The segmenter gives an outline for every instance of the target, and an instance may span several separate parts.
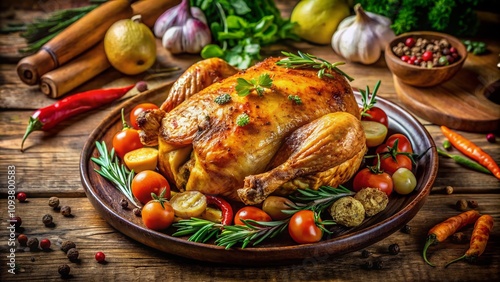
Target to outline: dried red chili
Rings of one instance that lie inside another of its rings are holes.
[[[136,85],[131,85],[125,87],[119,88],[99,89],[87,91],[72,95],[53,104],[37,110],[30,118],[27,128],[22,140],[21,151],[23,151],[24,142],[31,132],[41,130],[46,131],[54,127],[62,121],[70,117],[96,108],[116,100],[124,95]]]
[[[205,195],[207,200],[207,204],[210,205],[214,205],[218,207],[222,212],[222,217],[221,224],[226,225],[230,225],[232,224],[233,216],[233,212],[232,207],[228,202],[221,198],[216,196],[209,195]]]

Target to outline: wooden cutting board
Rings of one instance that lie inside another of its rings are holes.
[[[444,125],[454,129],[472,132],[487,132],[500,130],[500,70],[497,65],[499,59],[497,50],[481,56],[469,55],[463,68],[450,80],[438,86],[426,88],[418,88],[401,82],[397,77],[393,76],[394,84],[399,100],[411,111],[422,118],[439,125]]]

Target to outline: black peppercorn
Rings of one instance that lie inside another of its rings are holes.
[[[468,207],[474,209],[478,207],[478,205],[477,201],[471,200],[470,200],[466,203],[468,203]]]
[[[78,260],[79,255],[79,251],[75,248],[72,248],[68,250],[67,255],[67,256],[70,261],[74,261]]]
[[[382,260],[378,259],[374,261],[373,264],[373,269],[377,269],[378,270],[383,269],[384,264]]]
[[[363,250],[361,253],[361,255],[363,258],[367,258],[371,256],[371,252],[367,250]]]
[[[45,226],[52,226],[53,224],[53,219],[52,215],[48,214],[45,214],[42,219],[43,222]]]
[[[71,216],[71,208],[68,206],[63,206],[60,211],[63,216],[67,217]]]
[[[142,214],[142,209],[140,208],[134,208],[133,211],[136,216],[140,217]]]
[[[66,264],[62,265],[61,264],[58,268],[58,272],[62,277],[66,277],[69,276],[70,271],[70,267]]]
[[[67,240],[69,241],[64,241],[61,246],[61,250],[65,252],[65,253],[69,252],[67,251],[73,248],[76,248],[76,246],[74,242]]]
[[[409,225],[405,224],[401,229],[401,232],[408,234],[412,233],[411,232],[411,227]]]
[[[398,244],[394,243],[396,244],[391,244],[388,248],[390,254],[392,255],[396,255],[400,252],[400,248]]]
[[[59,198],[57,197],[51,197],[50,199],[49,197],[48,205],[53,208],[55,209],[59,207]]]
[[[467,200],[463,199],[462,199],[456,202],[456,208],[460,211],[466,211],[468,207],[468,205]]]
[[[128,201],[125,199],[121,199],[120,204],[123,209],[126,209],[128,206]]]
[[[369,270],[373,269],[373,262],[369,260],[367,261],[366,261],[360,266],[364,269]]]
[[[27,246],[29,247],[31,251],[38,250],[39,246],[39,240],[36,238],[30,238],[27,242]]]

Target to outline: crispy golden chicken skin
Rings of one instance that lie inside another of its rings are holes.
[[[147,112],[139,118],[143,143],[150,145],[157,143],[159,147],[159,170],[181,190],[197,190],[207,194],[218,194],[249,204],[259,203],[275,191],[286,192],[302,187],[296,181],[315,189],[322,185],[339,184],[349,179],[359,166],[366,150],[364,133],[359,121],[359,109],[348,81],[341,75],[335,72],[329,72],[332,76],[319,78],[315,69],[291,69],[275,65],[280,58],[270,58],[244,71],[231,75],[231,71],[226,71],[211,84],[199,82],[198,86],[193,87],[194,80],[181,91],[177,87],[185,87],[180,83],[174,86],[170,94],[187,90],[186,99],[174,107],[163,107],[159,110]],[[271,87],[260,96],[254,91],[244,98],[236,92],[237,79],[256,80],[261,74],[268,74],[273,80]],[[197,64],[205,64],[205,68],[226,69],[227,63],[221,61],[202,62]],[[225,104],[216,104],[215,99],[223,94],[229,94],[232,100]],[[249,123],[244,126],[237,125],[237,118],[243,114],[249,115]],[[185,80],[192,74],[188,69],[179,80]],[[291,95],[300,97],[302,104],[289,99]],[[168,96],[164,105],[175,99]]]

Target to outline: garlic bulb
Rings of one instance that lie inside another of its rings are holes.
[[[380,57],[382,52],[387,44],[396,36],[390,27],[391,21],[386,17],[369,12],[365,12],[362,8],[360,4],[356,4],[354,8],[356,15],[348,17],[341,22],[333,36],[331,41],[332,47],[336,53],[353,62],[359,62],[365,64],[374,64]]]
[[[162,14],[156,21],[153,29],[156,37],[162,38],[162,45],[173,54],[185,53],[199,53],[203,47],[211,42],[211,33],[205,16],[201,9],[197,7],[190,7],[189,0],[183,0],[180,4],[171,8]]]

